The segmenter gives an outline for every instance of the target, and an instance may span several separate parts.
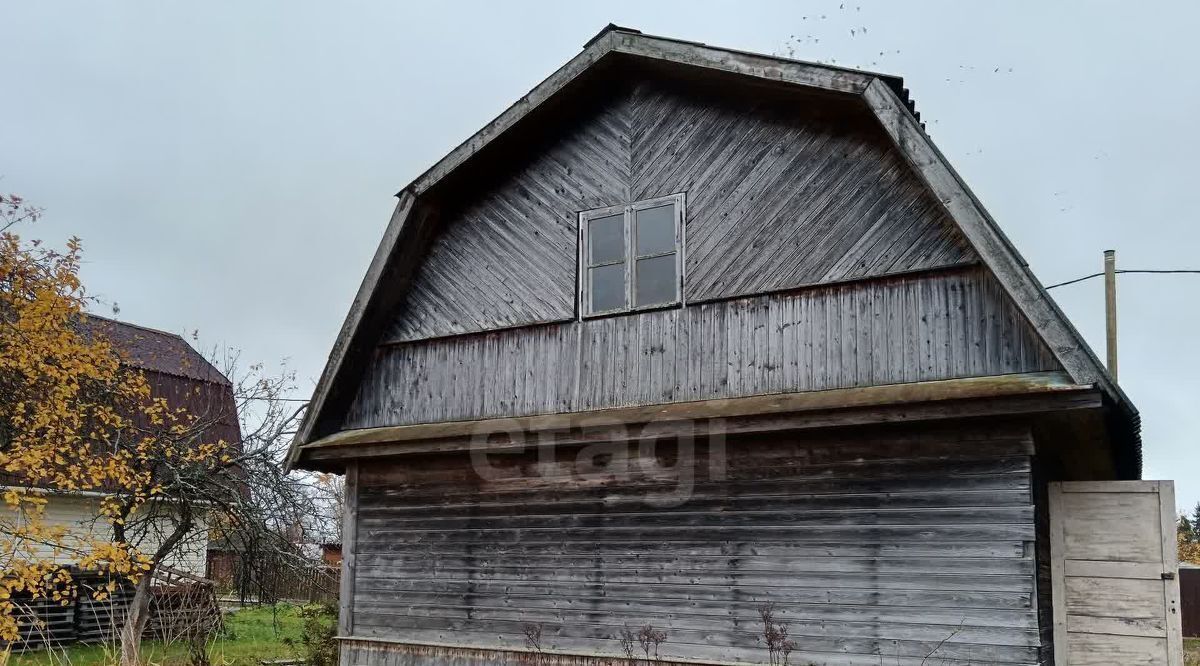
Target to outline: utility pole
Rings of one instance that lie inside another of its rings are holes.
[[[1104,269],[1106,321],[1107,359],[1107,368],[1113,380],[1117,382],[1118,374],[1117,331],[1116,290],[1116,275],[1115,250],[1105,250],[1104,255]]]

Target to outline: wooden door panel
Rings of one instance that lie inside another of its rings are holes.
[[[1115,578],[1098,578],[1066,576],[1067,606],[1070,613],[1103,617],[1119,617],[1139,619],[1165,618],[1162,580],[1135,580]]]
[[[1085,492],[1081,493],[1065,493],[1063,497],[1063,531],[1069,559],[1128,562],[1147,561],[1158,562],[1161,558],[1160,533],[1158,517],[1159,498],[1156,493],[1108,493]]]
[[[1055,662],[1060,666],[1139,665],[1182,666],[1182,654],[1174,525],[1174,498],[1172,482],[1148,481],[1120,482],[1050,483],[1051,562],[1053,593]]]
[[[1161,562],[1122,562],[1110,561],[1066,560],[1066,576],[1073,577],[1105,578],[1161,580],[1162,571]]]
[[[1101,634],[1123,636],[1138,636],[1152,638],[1160,638],[1164,636],[1166,631],[1165,618],[1136,619],[1121,617],[1107,617],[1083,615],[1067,615],[1067,626],[1069,632],[1089,634]]]
[[[1072,633],[1069,637],[1070,658],[1066,663],[1072,666],[1163,666],[1168,663],[1162,657],[1167,651],[1165,638],[1151,638],[1135,636],[1120,636],[1104,634]]]

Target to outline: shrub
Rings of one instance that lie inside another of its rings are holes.
[[[335,639],[337,631],[337,607],[329,602],[303,605],[298,612],[303,620],[301,641],[304,654],[308,666],[338,666],[338,645]]]

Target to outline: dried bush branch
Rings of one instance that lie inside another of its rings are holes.
[[[661,644],[667,641],[668,635],[665,630],[657,630],[651,624],[647,624],[640,629],[637,635],[638,640],[647,660],[659,660],[659,649]]]

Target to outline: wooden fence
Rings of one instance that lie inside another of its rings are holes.
[[[244,604],[261,603],[275,603],[280,601],[333,603],[338,599],[340,568],[319,563],[304,563],[291,559],[274,556],[248,558],[226,551],[210,551],[207,563],[207,577],[215,582],[217,593],[222,599],[234,599]]]

